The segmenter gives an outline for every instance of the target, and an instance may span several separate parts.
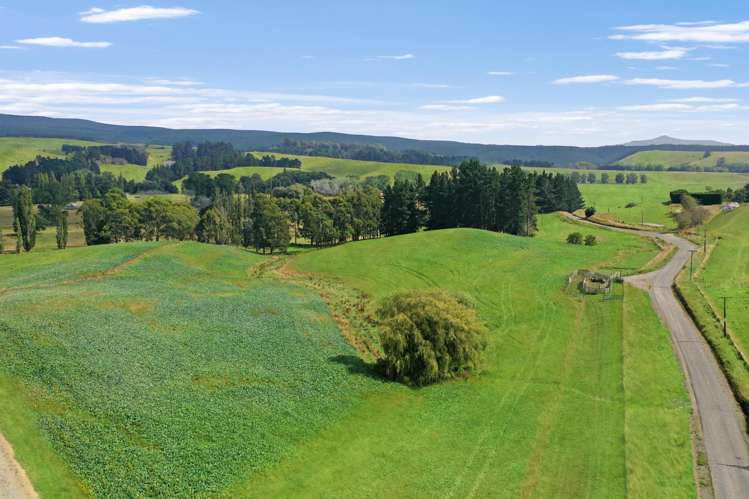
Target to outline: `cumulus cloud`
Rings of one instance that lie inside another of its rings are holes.
[[[624,81],[624,84],[631,85],[652,86],[669,89],[711,89],[726,88],[746,85],[744,84],[738,84],[732,80],[714,80],[710,81],[700,80],[676,80],[652,78],[637,78]]]
[[[39,37],[37,38],[30,38],[17,40],[16,43],[24,45],[41,46],[63,48],[106,48],[111,46],[111,42],[105,42],[101,41],[97,42],[86,42],[76,41],[69,38],[61,37]]]
[[[112,10],[107,10],[99,8],[93,8],[87,11],[80,13],[80,21],[87,23],[105,24],[107,23],[130,22],[144,20],[178,18],[196,15],[199,11],[182,7],[164,8],[159,8],[147,5],[137,7],[127,8]]]
[[[665,24],[648,24],[624,26],[616,28],[620,33],[610,36],[611,39],[620,40],[628,39],[655,42],[686,42],[709,43],[744,43],[749,42],[749,21],[721,24],[710,22],[694,23],[690,24],[680,23],[671,25]]]
[[[670,60],[680,59],[687,55],[689,49],[683,48],[673,48],[665,50],[655,51],[631,52],[619,52],[616,54],[619,58],[627,60],[643,60],[647,61]]]
[[[610,82],[621,79],[618,76],[602,74],[603,75],[588,75],[568,77],[557,79],[552,83],[558,85],[577,84],[592,84]]]

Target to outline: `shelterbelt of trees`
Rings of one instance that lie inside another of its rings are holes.
[[[419,175],[413,180],[398,178],[382,190],[371,183],[348,183],[337,195],[322,195],[310,188],[315,181],[330,179],[327,173],[288,171],[264,181],[257,175],[236,180],[231,175],[218,175],[215,179],[200,173],[192,173],[184,184],[192,195],[191,204],[180,204],[157,198],[141,203],[132,203],[121,189],[115,188],[85,201],[81,209],[85,236],[88,244],[103,244],[142,239],[197,239],[207,243],[241,245],[265,252],[285,251],[292,239],[302,238],[314,246],[325,246],[363,239],[454,227],[471,227],[531,237],[536,229],[536,214],[562,210],[573,211],[585,206],[576,183],[567,175],[529,172],[516,167],[499,170],[472,160],[463,163],[449,173],[434,173],[428,184]],[[25,197],[31,200],[30,189],[24,186]]]

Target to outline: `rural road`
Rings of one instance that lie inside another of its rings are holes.
[[[0,499],[35,499],[38,497],[24,471],[15,459],[12,448],[2,435],[0,435]]]
[[[722,371],[708,344],[675,295],[673,288],[677,275],[690,260],[690,251],[697,248],[692,243],[672,234],[657,234],[650,232],[615,228],[593,223],[568,214],[575,221],[648,237],[656,237],[676,247],[677,251],[667,265],[656,272],[625,278],[628,283],[647,290],[656,311],[671,333],[673,343],[685,372],[692,397],[696,404],[695,412],[700,418],[705,446],[715,497],[719,499],[749,498],[749,449],[744,418]]]

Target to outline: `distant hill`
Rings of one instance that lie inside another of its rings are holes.
[[[573,166],[579,163],[589,163],[602,166],[611,165],[624,158],[640,151],[653,150],[663,146],[643,146],[617,145],[596,147],[492,145],[448,141],[420,140],[396,137],[343,134],[334,132],[296,133],[249,130],[213,129],[176,129],[142,126],[125,126],[99,123],[87,120],[8,115],[0,114],[0,136],[75,139],[111,143],[154,144],[170,145],[183,141],[226,141],[241,149],[261,151],[279,146],[287,139],[361,145],[380,145],[395,151],[417,150],[445,156],[475,157],[487,163],[505,163],[513,160],[549,162],[559,166]],[[671,145],[669,149],[684,151],[706,151],[705,145]],[[749,151],[749,146],[709,146],[709,151]]]
[[[671,145],[686,146],[690,145],[693,146],[733,146],[733,144],[710,140],[688,140],[671,137],[667,135],[663,135],[653,139],[647,140],[633,141],[623,144],[624,146],[633,147],[639,147]]]

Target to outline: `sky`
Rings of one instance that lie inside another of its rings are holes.
[[[589,1],[527,0],[522,2],[465,0],[291,1],[168,0],[116,1],[0,0],[0,113],[91,119],[107,123],[185,128],[225,128],[303,132],[328,131],[500,144],[595,145],[613,144],[665,134],[688,139],[709,139],[749,144],[749,4],[744,0],[669,0]]]

